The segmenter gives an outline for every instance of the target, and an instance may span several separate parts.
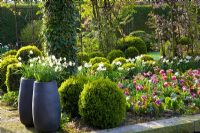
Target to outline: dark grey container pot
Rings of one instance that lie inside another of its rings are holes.
[[[29,79],[21,78],[19,92],[19,100],[18,105],[19,115],[21,123],[28,127],[34,126],[33,125],[32,108],[32,104],[33,88],[34,81],[33,79]]]
[[[32,108],[33,115],[33,119],[34,125],[37,131],[42,132],[46,132],[50,133],[52,132],[56,132],[59,127],[60,121],[60,117],[61,113],[60,108],[60,101],[57,84],[56,81],[51,81],[53,82],[34,82]]]

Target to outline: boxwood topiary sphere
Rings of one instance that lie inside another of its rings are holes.
[[[139,55],[139,51],[134,47],[129,47],[129,48],[125,50],[125,54],[126,58],[134,58]]]
[[[112,128],[118,126],[123,120],[125,116],[126,112],[126,104],[125,97],[123,93],[117,86],[117,85],[108,79],[104,79],[103,78],[96,80],[85,85],[83,90],[81,93],[79,101],[79,112],[84,121],[90,125],[96,127],[103,129],[108,128]]]
[[[81,65],[83,65],[84,60],[85,62],[89,62],[90,59],[88,54],[84,52],[79,52],[77,55],[78,60],[78,64]]]
[[[106,71],[112,71],[112,65],[106,62],[101,62],[103,63],[98,63],[94,64],[91,68],[91,70],[95,72],[96,70],[97,72],[97,68],[100,66],[98,65],[103,65],[104,68],[106,68]]]
[[[141,60],[146,61],[144,62],[149,61],[153,61],[154,60],[151,56],[147,55],[142,55]]]
[[[11,50],[6,52],[2,55],[1,56],[2,61],[4,57],[5,59],[6,57],[11,55],[15,56],[17,53],[17,51],[15,50]]]
[[[147,48],[145,42],[139,37],[126,36],[126,37],[119,40],[118,43],[120,50],[121,48],[123,52],[124,51],[128,48],[130,47],[134,47],[137,48],[138,52],[139,50],[139,54],[146,54],[147,52]]]
[[[89,64],[90,63],[93,65],[97,63],[105,62],[109,63],[109,60],[107,58],[101,57],[97,57],[90,59],[90,60]]]
[[[101,52],[93,52],[89,54],[89,58],[92,59],[90,58],[100,57],[104,57],[104,54]]]
[[[5,58],[4,58],[0,64],[0,87],[4,92],[8,91],[6,89],[5,83],[6,79],[7,66],[14,63],[18,63],[18,62],[17,58],[12,56],[11,54],[10,56],[9,56]]]
[[[112,50],[108,55],[108,57],[107,57],[111,63],[114,59],[121,57],[125,57],[124,53],[120,50]]]
[[[39,57],[37,56],[42,56],[42,52],[35,46],[32,46],[28,45],[30,46],[26,46],[19,49],[16,55],[17,59],[20,57],[22,62],[27,63],[30,58]]]
[[[120,58],[115,58],[117,59],[113,60],[112,64],[115,64],[117,62],[121,62],[122,65],[126,63],[126,58],[122,57],[118,57]]]
[[[78,104],[79,96],[82,91],[84,87],[84,83],[85,85],[88,81],[88,78],[80,76],[76,77],[72,77],[68,79],[64,82],[61,85],[59,89],[60,99],[61,99],[61,103],[63,110],[64,111],[70,114],[74,117],[79,116],[78,113]]]
[[[19,90],[20,81],[21,77],[20,68],[22,67],[17,63],[13,63],[15,64],[11,64],[7,66],[6,79],[5,83],[7,88],[8,93],[9,92],[11,91],[15,91]]]

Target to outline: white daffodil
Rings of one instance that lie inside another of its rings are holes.
[[[69,66],[72,66],[73,65],[72,61],[69,61]]]
[[[193,57],[190,56],[186,56],[186,59],[189,60]]]
[[[21,57],[18,57],[18,60],[21,61],[22,60]]]
[[[103,63],[99,63],[98,66],[102,68],[103,66],[104,68],[104,64]]]
[[[30,49],[29,54],[32,55],[33,53],[32,49],[31,51]]]
[[[195,61],[199,61],[200,59],[199,55],[198,57],[197,55],[195,58]]]
[[[123,70],[123,68],[121,67],[119,67],[118,70]]]
[[[30,64],[30,67],[33,67],[33,64]]]
[[[79,66],[78,69],[78,71],[81,71],[83,67],[81,66]]]
[[[18,65],[21,66],[23,64],[20,62],[18,62]]]

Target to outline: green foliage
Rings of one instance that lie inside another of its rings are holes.
[[[154,59],[149,55],[142,55],[141,60],[146,61],[144,62],[149,61],[153,61]]]
[[[182,45],[190,45],[192,43],[190,38],[183,36],[179,39],[178,43]]]
[[[17,39],[16,38],[16,34],[15,19],[14,6],[13,4],[9,4],[9,6],[5,6],[0,4],[0,9],[1,11],[0,18],[2,18],[0,22],[0,42],[4,44],[15,44]],[[17,4],[17,7],[18,13],[16,14],[18,26],[18,32],[20,32],[27,24],[31,22],[31,18],[27,16],[31,16],[31,8],[29,4],[27,5],[21,5]],[[36,20],[40,19],[40,15],[35,13],[39,11],[39,6],[34,4],[33,7],[33,14],[34,20]]]
[[[30,59],[35,57],[42,56],[42,52],[35,46],[34,46],[28,45],[30,46],[25,46],[19,49],[16,55],[17,58],[24,63],[27,63],[29,60]],[[20,58],[22,59],[19,59]]]
[[[95,71],[93,72],[98,71],[97,68],[99,68],[100,65],[104,65],[102,66],[103,68],[101,69],[106,68],[105,72],[106,71],[112,71],[112,65],[107,62],[103,62],[101,63],[97,63],[92,66],[91,69],[91,70]],[[102,70],[98,70],[100,71]]]
[[[93,52],[89,54],[90,60],[91,58],[100,57],[104,57],[104,54],[101,52]]]
[[[17,53],[17,51],[15,50],[10,50],[6,52],[2,55],[1,54],[1,59],[6,58],[8,56],[12,55],[16,55]]]
[[[63,110],[64,111],[72,115],[73,117],[78,116],[79,116],[78,113],[78,104],[79,96],[83,89],[85,83],[86,84],[88,82],[88,78],[81,76],[77,76],[79,77],[72,77],[68,79],[64,82],[61,85],[59,89],[60,99],[61,97],[61,103]]]
[[[132,69],[136,67],[137,66],[133,63],[124,63],[126,64],[122,65],[122,68],[126,70]]]
[[[108,57],[107,57],[111,63],[114,59],[121,57],[125,57],[124,53],[120,50],[112,50],[108,55]]]
[[[109,63],[109,60],[107,58],[101,57],[97,57],[90,59],[90,60],[89,64],[90,63],[93,65],[97,63],[105,62]]]
[[[120,58],[115,58],[117,59],[113,60],[112,64],[117,62],[121,62],[122,64],[122,65],[126,63],[126,58],[122,57],[118,57]]]
[[[137,48],[138,52],[139,50],[139,54],[146,54],[147,52],[147,48],[145,42],[139,37],[126,36],[125,38],[121,38],[118,43],[118,48],[122,50],[123,51],[124,51],[128,48],[130,47],[134,47]]]
[[[105,128],[110,128],[118,126],[123,120],[125,116],[126,112],[125,98],[122,92],[117,86],[116,84],[107,79],[101,79],[103,78],[96,80],[85,85],[83,90],[81,93],[79,101],[79,112],[84,121],[92,126],[104,129]]]
[[[149,34],[144,31],[138,30],[139,31],[134,31],[129,34],[131,36],[140,37],[145,43],[147,47],[147,51],[153,51],[153,46],[152,45],[154,37],[153,39],[152,35]]]
[[[77,55],[78,60],[78,64],[81,65],[84,63],[82,62],[89,62],[90,59],[88,54],[84,52],[79,52]]]
[[[9,56],[6,58],[4,58],[0,64],[0,87],[5,93],[6,91],[5,83],[6,79],[7,66],[14,63],[18,63],[18,62],[17,58]]]
[[[20,81],[21,77],[21,73],[20,72],[21,66],[17,63],[15,64],[11,64],[7,66],[6,79],[5,83],[7,88],[7,92],[19,90]]]
[[[125,50],[125,54],[126,58],[134,58],[139,55],[139,50],[138,52],[137,48],[133,47],[129,47],[129,48]]]
[[[18,103],[18,92],[7,92],[9,93],[4,94],[2,98],[2,102],[8,106],[10,106],[17,107]]]
[[[37,45],[37,47],[41,48],[40,42],[41,44],[41,38],[40,34],[42,26],[42,21],[40,20],[35,20],[37,21],[33,21],[33,27],[32,26],[32,22],[28,23],[25,28],[22,29],[21,32],[20,38],[22,42],[30,42],[34,41]],[[33,33],[33,29],[34,27],[34,35]],[[34,36],[34,39],[33,37]]]
[[[49,55],[54,55],[57,57],[55,58],[65,57],[67,62],[71,61],[73,62],[77,62],[76,51],[77,53],[76,42],[76,15],[74,1],[58,0],[60,1],[45,1],[43,7],[43,32],[44,48],[46,53],[49,53]],[[76,73],[76,66],[72,67],[68,70],[70,74],[72,74]]]

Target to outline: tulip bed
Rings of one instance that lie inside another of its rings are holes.
[[[176,73],[171,69],[166,70],[160,69],[158,67],[153,69],[155,71],[136,75],[133,79],[127,79],[119,81],[118,86],[120,88],[124,91],[124,95],[126,96],[126,101],[128,110],[138,115],[142,115],[159,116],[163,114],[163,113],[172,112],[172,114],[190,114],[199,113],[200,109],[200,70],[189,70],[182,74]]]

